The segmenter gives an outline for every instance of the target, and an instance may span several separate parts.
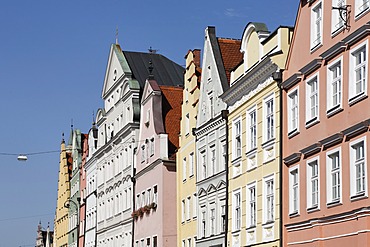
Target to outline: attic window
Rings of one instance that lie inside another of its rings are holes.
[[[117,70],[115,69],[113,73],[113,81],[116,81],[117,79]]]
[[[150,117],[150,110],[148,110],[146,116],[145,124],[148,128],[149,125]]]

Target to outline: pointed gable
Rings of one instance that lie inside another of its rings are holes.
[[[111,47],[107,66],[105,76],[102,93],[102,98],[104,99],[109,92],[119,80],[122,76],[126,75],[130,76],[131,75],[131,71],[127,61],[119,45],[117,44],[112,44]]]

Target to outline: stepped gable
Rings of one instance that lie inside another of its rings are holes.
[[[162,101],[162,112],[164,121],[164,125],[165,131],[168,135],[169,145],[168,149],[169,153],[169,159],[175,159],[176,155],[176,151],[179,147],[179,138],[180,126],[181,112],[181,108],[183,89],[182,87],[164,86],[160,86],[161,91],[163,96]]]
[[[241,40],[224,38],[217,38],[221,53],[222,59],[226,74],[228,83],[230,86],[230,78],[231,70],[233,70],[243,59],[243,55],[240,51],[241,44]]]
[[[152,53],[134,52],[130,51],[123,51],[128,63],[131,70],[132,70],[133,76],[139,83],[142,90],[149,75],[148,66],[151,59],[153,68],[153,74],[155,79],[159,85],[175,86],[179,85],[183,85],[183,78],[184,68],[166,57],[160,54]]]

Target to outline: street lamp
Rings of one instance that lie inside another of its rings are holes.
[[[77,244],[76,246],[78,247],[79,245],[79,221],[80,221],[79,217],[80,201],[81,198],[79,197],[77,197],[77,200],[78,204],[74,201],[70,199],[67,199],[64,204],[64,207],[69,209],[71,205],[70,203],[72,203],[75,208],[76,208],[77,214],[77,222],[76,226],[77,230]]]

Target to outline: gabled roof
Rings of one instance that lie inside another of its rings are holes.
[[[144,88],[145,82],[149,75],[149,71],[148,68],[150,59],[152,62],[153,68],[153,74],[155,79],[159,85],[175,86],[179,85],[183,85],[183,74],[184,68],[172,61],[166,57],[160,54],[152,53],[135,52],[129,51],[123,51],[125,58],[126,58],[134,78],[139,82],[141,88]]]
[[[169,144],[168,149],[169,154],[168,155],[169,159],[175,159],[176,150],[179,148],[179,134],[180,130],[181,108],[182,97],[183,91],[183,87],[164,86],[160,86],[161,91],[163,96],[162,101],[162,112],[164,121],[164,125],[165,131],[168,135]]]
[[[228,83],[229,85],[230,83],[230,78],[231,70],[235,68],[243,59],[243,54],[240,52],[241,40],[231,39],[222,38],[218,38],[218,43],[220,48],[222,59],[224,66]]]

